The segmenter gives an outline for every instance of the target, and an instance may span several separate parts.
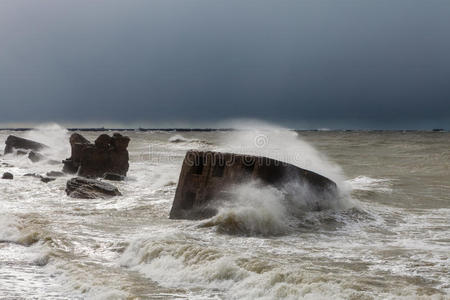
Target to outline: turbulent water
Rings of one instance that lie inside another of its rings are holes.
[[[27,173],[45,173],[63,167],[45,162],[32,164],[25,156],[6,155],[0,157],[0,171],[14,173],[14,180],[0,180],[0,298],[79,299],[414,299],[449,299],[450,287],[450,133],[435,132],[344,132],[322,131],[297,133],[279,128],[268,127],[261,130],[228,132],[130,132],[130,168],[127,180],[116,184],[124,196],[108,199],[86,200],[67,198],[65,191],[66,176],[46,184],[33,177],[23,177]],[[329,177],[339,185],[340,195],[329,209],[322,211],[308,211],[304,205],[308,200],[308,194],[299,191],[297,199],[285,200],[281,192],[273,188],[262,188],[252,183],[236,187],[236,199],[221,207],[217,216],[204,221],[168,220],[184,153],[190,149],[205,149],[264,155],[286,161]],[[0,145],[4,142],[9,134],[17,134],[49,145],[46,155],[57,160],[70,156],[69,133],[55,125],[24,133],[0,132]],[[82,133],[92,140],[101,133]]]

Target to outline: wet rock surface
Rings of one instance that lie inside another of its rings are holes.
[[[172,208],[170,214],[171,219],[201,219],[208,218],[216,214],[215,201],[227,201],[232,198],[233,186],[254,180],[256,180],[262,184],[282,188],[287,183],[296,183],[313,194],[312,209],[321,210],[336,192],[337,188],[334,182],[323,176],[287,163],[264,157],[215,152],[188,151],[184,160]]]
[[[47,159],[46,158],[46,157],[41,154],[37,153],[33,151],[32,151],[28,154],[28,158],[34,163],[39,162]]]
[[[115,186],[108,183],[102,182],[98,180],[85,178],[81,177],[76,177],[67,181],[66,187],[66,191],[67,195],[73,198],[88,199],[103,198],[107,198],[121,195],[120,191]]]
[[[47,172],[46,175],[46,176],[51,177],[61,177],[65,176],[65,173],[57,171],[49,171],[51,172]]]
[[[103,179],[113,181],[121,181],[125,180],[125,176],[119,174],[107,172],[103,175]]]
[[[2,179],[12,180],[14,177],[12,173],[6,172],[2,175]]]
[[[123,136],[118,133],[114,133],[112,137],[106,134],[102,134],[95,140],[94,144],[91,143],[80,134],[74,133],[70,139],[72,151],[70,158],[63,161],[64,165],[63,172],[73,174],[78,172],[78,175],[86,177],[102,177],[106,173],[114,173],[125,177],[129,168],[129,154],[127,148],[130,141],[129,137]]]
[[[48,148],[49,147],[45,145],[31,140],[26,139],[12,135],[10,135],[5,142],[6,146],[5,147],[4,154],[14,153],[14,149],[17,149],[39,151],[43,149]]]

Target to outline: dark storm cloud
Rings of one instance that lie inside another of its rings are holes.
[[[315,126],[404,127],[419,126],[450,127],[450,1],[436,1],[324,1],[249,1],[174,0],[154,1],[15,1],[2,0],[0,4],[0,122],[51,121],[110,121],[127,122],[146,121],[156,123],[166,121],[209,122],[230,118],[260,118],[292,125],[308,123]]]

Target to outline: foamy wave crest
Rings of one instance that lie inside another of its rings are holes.
[[[66,158],[70,154],[69,133],[66,129],[57,124],[54,123],[50,124],[45,124],[41,125],[26,133],[24,137],[31,140],[45,144],[50,147],[41,151],[44,155],[51,159],[56,160],[62,160]]]
[[[374,191],[384,192],[388,192],[388,193],[392,192],[392,182],[390,179],[380,178],[373,178],[365,176],[359,176],[357,177],[346,181],[346,182],[353,190]]]
[[[243,184],[235,187],[233,194],[233,198],[221,202],[219,198],[218,214],[200,225],[202,227],[217,227],[218,232],[231,234],[256,235],[261,235],[266,236],[287,234],[292,231],[296,230],[306,217],[312,212],[319,210],[330,210],[333,212],[337,209],[345,209],[350,207],[345,206],[346,202],[341,200],[341,195],[332,193],[323,193],[319,194],[308,186],[308,184],[296,182],[288,182],[282,188],[269,187],[257,182]]]
[[[0,214],[0,242],[7,243],[13,243],[28,246],[38,241],[39,239],[37,231],[27,230],[14,216],[7,214]]]
[[[182,136],[182,135],[177,134],[175,135],[170,137],[168,141],[171,143],[200,143],[209,144],[209,142],[203,140],[197,139],[190,139]]]
[[[223,233],[256,235],[278,235],[286,233],[290,227],[286,224],[287,209],[284,202],[284,194],[279,190],[275,188],[261,186],[255,182],[236,187],[235,193],[235,198],[225,202],[219,209],[218,214],[210,220],[200,226],[204,227],[217,226],[218,231]]]
[[[312,299],[328,299],[340,294],[344,299],[351,295],[352,290],[344,291],[332,273],[326,275],[309,270],[305,270],[298,264],[288,265],[280,265],[274,261],[258,258],[237,249],[227,248],[227,252],[203,240],[195,239],[191,236],[180,232],[161,234],[157,233],[150,236],[134,240],[123,254],[120,260],[121,265],[141,273],[165,287],[181,288],[186,290],[192,299],[204,299],[204,292],[200,295],[196,295],[197,289],[207,289],[211,298],[240,299],[297,299],[301,298]]]

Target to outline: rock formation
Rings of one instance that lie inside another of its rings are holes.
[[[41,154],[37,153],[33,151],[30,151],[29,155],[28,153],[28,158],[34,163],[41,161],[46,159],[46,157]]]
[[[129,156],[127,148],[130,141],[129,137],[123,136],[118,133],[114,133],[112,137],[106,134],[102,134],[96,139],[94,144],[91,143],[79,134],[75,133],[70,137],[70,142],[72,150],[71,157],[63,161],[64,165],[63,172],[73,174],[78,172],[78,176],[91,177],[103,177],[104,174],[108,172],[126,176],[129,166]]]
[[[2,179],[7,179],[12,180],[14,178],[13,174],[9,173],[10,172],[5,172],[2,177]]]
[[[211,217],[216,213],[214,200],[226,201],[232,195],[233,185],[244,183],[251,180],[258,180],[264,184],[280,187],[289,182],[298,182],[319,196],[314,204],[315,209],[321,209],[322,201],[328,201],[330,197],[324,197],[336,193],[336,184],[327,178],[313,172],[299,168],[293,165],[265,157],[242,155],[228,153],[188,151],[184,160],[172,208],[170,214],[171,219],[199,219]]]
[[[9,135],[5,143],[6,144],[5,148],[4,153],[5,154],[13,153],[14,149],[31,150],[35,151],[39,151],[45,148],[49,148],[46,145],[30,140],[14,136],[15,135]]]
[[[46,176],[51,177],[61,177],[66,175],[62,172],[56,171],[51,171],[49,172],[48,173],[47,171]]]
[[[103,175],[103,179],[113,181],[121,181],[125,180],[125,177],[122,175],[117,174],[108,172]]]
[[[67,195],[73,198],[87,199],[104,198],[115,196],[120,196],[121,194],[117,188],[113,185],[96,180],[79,177],[77,177],[69,180],[66,185],[66,191]]]

